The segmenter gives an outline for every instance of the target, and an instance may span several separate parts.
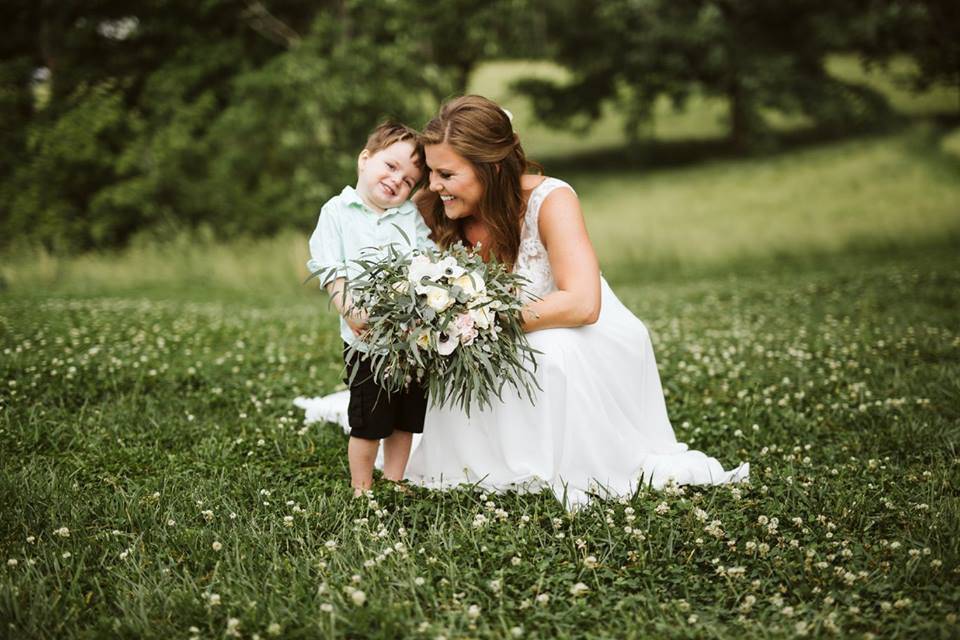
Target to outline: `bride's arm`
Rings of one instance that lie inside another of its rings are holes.
[[[541,205],[539,217],[540,238],[546,248],[557,290],[523,308],[524,328],[527,332],[556,327],[577,327],[596,322],[599,316],[601,303],[599,265],[588,235],[578,199],[570,189],[560,188],[553,191]]]

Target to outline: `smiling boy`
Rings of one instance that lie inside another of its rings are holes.
[[[432,245],[428,229],[410,196],[424,178],[424,156],[415,131],[401,124],[386,121],[373,131],[358,158],[358,180],[355,188],[348,186],[324,205],[309,243],[311,257],[306,266],[313,272],[320,272],[320,284],[327,289],[340,315],[341,336],[344,342],[344,357],[349,371],[353,363],[346,360],[349,346],[358,340],[366,324],[365,314],[352,306],[346,290],[347,281],[358,273],[357,259],[375,259],[389,244],[411,249]],[[348,451],[352,487],[356,496],[371,487],[373,467],[381,439],[384,446],[384,476],[391,481],[401,481],[408,460],[413,433],[422,433],[426,406],[426,391],[414,382],[404,391],[388,395],[375,383],[367,359],[361,358],[358,371],[351,384],[348,417],[351,430]],[[404,234],[415,244],[411,247]]]

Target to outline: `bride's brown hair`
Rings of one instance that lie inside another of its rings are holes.
[[[483,190],[476,215],[486,227],[490,237],[485,248],[500,261],[512,267],[516,260],[519,250],[522,215],[526,205],[522,195],[521,176],[531,167],[540,168],[528,162],[518,137],[507,114],[494,102],[478,95],[467,95],[450,100],[442,105],[437,116],[426,125],[420,137],[423,146],[446,143],[457,153],[471,163]],[[466,242],[461,221],[447,219],[438,194],[424,190],[418,198],[418,204],[432,230],[434,240],[443,248],[460,241]]]

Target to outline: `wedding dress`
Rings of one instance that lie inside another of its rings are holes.
[[[405,477],[413,483],[440,490],[468,482],[493,491],[511,490],[528,491],[550,490],[571,509],[595,497],[630,495],[642,483],[658,488],[671,481],[677,484],[716,484],[746,480],[749,474],[749,462],[727,472],[717,460],[678,442],[669,420],[650,338],[646,326],[624,306],[601,277],[601,311],[597,323],[581,327],[540,330],[527,335],[532,348],[539,350],[537,376],[541,389],[534,404],[508,387],[504,392],[504,401],[484,410],[473,408],[469,417],[454,408],[428,409],[423,436],[416,437]],[[516,271],[530,280],[527,293],[542,297],[556,290],[546,250],[539,237],[538,222],[540,205],[555,188],[572,188],[560,180],[547,178],[531,192],[523,225]],[[298,398],[295,403],[306,410],[306,421],[333,421],[346,428],[347,391],[321,398]]]

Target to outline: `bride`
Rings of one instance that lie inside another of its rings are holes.
[[[467,482],[490,490],[551,491],[571,508],[596,495],[629,495],[641,483],[659,487],[670,481],[680,484],[715,484],[748,479],[749,463],[726,472],[717,460],[678,442],[669,421],[649,334],[644,324],[620,302],[601,275],[575,192],[562,180],[525,173],[530,167],[507,113],[490,100],[477,96],[465,96],[448,101],[421,134],[429,170],[429,189],[419,193],[418,205],[440,247],[460,241],[480,248],[486,257],[495,256],[529,280],[523,318],[531,347],[539,351],[537,377],[541,390],[534,404],[518,394],[504,393],[504,401],[486,410],[472,409],[469,417],[455,409],[429,409],[423,435],[415,445],[404,477],[413,483],[432,488],[444,488]],[[344,422],[345,392],[324,398],[297,401],[310,418]]]

